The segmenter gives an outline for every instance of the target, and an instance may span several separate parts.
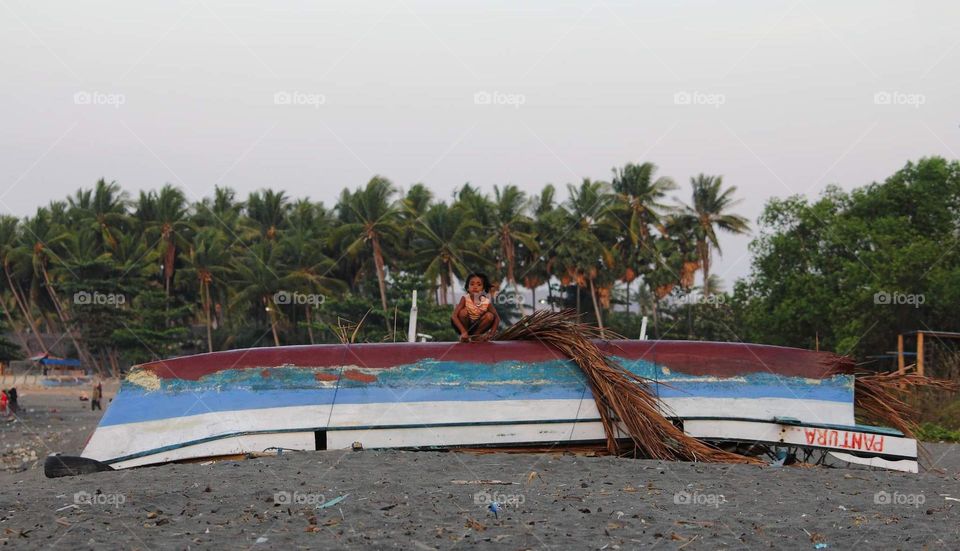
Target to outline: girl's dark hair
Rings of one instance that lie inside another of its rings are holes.
[[[492,286],[486,274],[480,273],[471,273],[465,278],[464,283],[464,290],[469,292],[469,284],[471,279],[475,277],[481,279],[483,287],[483,292],[488,292]]]

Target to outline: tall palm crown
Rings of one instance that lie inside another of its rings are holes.
[[[286,227],[287,219],[290,207],[287,197],[283,191],[274,191],[268,189],[261,192],[254,192],[250,194],[246,203],[246,209],[248,217],[263,239],[270,241],[276,241],[279,236],[279,232]]]
[[[156,243],[160,267],[166,294],[170,295],[170,288],[173,280],[180,251],[184,250],[189,246],[190,236],[197,226],[188,219],[189,210],[186,199],[182,191],[168,184],[159,191],[141,192],[135,208],[134,216],[140,223],[146,239],[149,243]]]
[[[129,229],[131,225],[131,218],[127,212],[127,194],[121,190],[119,184],[112,182],[108,184],[101,178],[96,184],[93,190],[78,190],[73,197],[67,199],[69,207],[67,213],[71,219],[72,223],[90,228],[95,231],[102,251],[110,251],[116,248],[119,233]]]
[[[393,199],[396,192],[391,182],[384,177],[374,176],[365,187],[353,192],[344,189],[336,208],[342,224],[334,234],[334,242],[343,245],[348,254],[355,255],[366,249],[371,254],[375,266],[383,311],[387,312],[385,261],[385,249],[390,249],[392,244],[398,239],[401,230],[400,221],[400,212]]]
[[[457,204],[449,206],[444,203],[439,203],[430,207],[420,219],[420,223],[414,227],[415,233],[413,245],[416,252],[413,258],[414,265],[422,269],[427,280],[433,283],[439,279],[441,289],[440,304],[448,304],[448,289],[452,288],[455,275],[464,278],[468,273],[478,270],[486,259],[480,254],[481,244],[477,236],[480,226],[465,215],[463,207]]]
[[[676,183],[668,177],[654,178],[657,168],[653,163],[646,162],[641,164],[627,164],[621,169],[614,169],[614,176],[611,186],[618,199],[611,210],[619,216],[623,216],[622,222],[626,228],[632,246],[642,245],[649,239],[651,227],[660,224],[662,215],[670,208],[663,202],[667,193],[677,188]]]
[[[556,206],[555,196],[556,190],[552,184],[548,184],[541,191],[539,195],[535,197],[532,206],[533,215],[531,226],[535,247],[524,246],[520,252],[518,260],[519,268],[518,280],[533,293],[533,309],[537,308],[536,293],[536,288],[549,282],[555,255],[555,238],[562,233],[562,214]]]
[[[703,273],[705,295],[711,294],[710,279],[711,253],[713,249],[721,253],[716,228],[734,234],[744,234],[749,232],[749,223],[745,217],[728,212],[741,201],[732,199],[737,189],[735,185],[724,189],[722,176],[709,176],[702,174],[691,178],[692,196],[692,204],[685,207],[685,213],[694,219],[696,227],[697,250]]]
[[[208,351],[213,353],[214,349],[212,332],[215,325],[211,311],[214,301],[213,294],[218,290],[220,297],[225,296],[225,289],[214,289],[215,285],[223,285],[231,272],[232,255],[228,247],[227,241],[223,233],[215,228],[205,228],[196,233],[185,257],[185,265],[183,269],[177,272],[177,279],[185,279],[187,284],[195,284],[203,313],[204,322],[206,326]]]
[[[526,212],[528,205],[526,195],[516,186],[511,184],[502,188],[494,186],[494,198],[490,215],[490,235],[484,243],[485,249],[495,251],[498,267],[498,272],[504,274],[508,283],[516,285],[515,273],[518,250],[524,248],[535,252],[539,247],[531,231],[533,222]]]

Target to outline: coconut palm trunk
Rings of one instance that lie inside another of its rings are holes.
[[[703,291],[705,296],[710,296],[713,290],[710,286],[710,254],[711,254],[709,241],[701,240],[697,243],[698,255],[700,258],[703,277]]]
[[[64,308],[45,268],[43,268],[42,272],[46,285],[47,290],[64,330],[70,338],[76,350],[82,361],[87,362],[91,365],[99,372],[102,370],[95,360],[93,355],[82,345],[73,328],[72,319]]]
[[[659,326],[659,311],[658,307],[659,299],[654,295],[652,303],[652,308],[653,328],[657,339],[661,338],[660,337]]]
[[[308,337],[309,341],[311,345],[315,344],[314,336],[313,331],[312,324],[311,309],[311,305],[307,304],[305,308],[305,318],[307,327]]]
[[[213,352],[212,333],[211,303],[209,285],[209,281],[203,280],[201,287],[201,298],[203,303],[205,314],[206,328],[208,348],[208,352]]]
[[[605,338],[605,333],[604,329],[603,320],[597,299],[597,295],[593,278],[589,278],[591,296],[595,314],[596,316],[601,338]]]
[[[18,306],[25,319],[29,325],[41,349],[45,354],[49,352],[39,332],[35,321],[25,304],[23,299],[20,295],[9,271],[9,267],[5,265],[4,270],[10,289],[14,296]]]
[[[276,317],[276,305],[272,303],[268,297],[266,297],[267,308],[269,316],[272,335],[274,340],[275,346],[279,347],[280,345],[278,333],[276,329],[277,322]]]
[[[168,224],[164,224],[163,235],[166,246],[164,252],[164,261],[163,272],[166,297],[170,296],[171,281],[173,280],[176,257],[176,245],[173,238],[172,230]]]
[[[515,267],[515,246],[508,227],[502,231],[501,244],[502,242],[502,252],[504,260],[508,284],[513,284],[516,292]]]
[[[112,347],[108,349],[108,360],[109,360],[113,377],[119,378],[120,374],[120,370],[119,361],[116,348]]]
[[[448,269],[447,286],[444,290],[445,294],[445,304],[448,305],[452,304],[456,302],[456,294],[454,288],[454,276],[452,266],[451,264],[448,264]]]
[[[10,329],[15,333],[23,348],[27,353],[28,356],[32,356],[33,354],[26,339],[20,330],[16,328],[16,326],[5,301],[1,296],[0,298],[0,305],[2,308]]]
[[[376,268],[382,305],[383,310],[386,316],[387,310],[387,304],[385,278],[385,271],[383,255],[378,235],[374,234],[371,239],[374,255],[374,260]]]

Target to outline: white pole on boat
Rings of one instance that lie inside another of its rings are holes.
[[[408,331],[408,342],[416,342],[416,337],[417,315],[418,311],[417,304],[417,290],[412,290],[412,304],[410,312],[410,317]]]
[[[640,333],[639,340],[647,340],[647,334],[646,336],[647,329],[648,317],[643,315],[642,320]]]

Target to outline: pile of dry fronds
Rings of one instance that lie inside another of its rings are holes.
[[[623,453],[617,438],[621,435],[620,425],[624,427],[633,445],[633,454],[651,459],[762,464],[760,460],[720,450],[685,434],[661,413],[663,407],[651,393],[648,380],[632,373],[605,356],[591,340],[600,336],[597,328],[581,323],[573,309],[560,312],[540,311],[523,319],[497,336],[497,340],[537,340],[559,351],[576,363],[587,377],[604,425],[608,451],[619,455]]]
[[[896,371],[880,373],[857,373],[855,381],[855,405],[864,421],[898,429],[911,439],[915,437],[917,426],[915,421],[918,415],[915,407],[907,401],[908,394],[923,390],[937,390],[956,393],[960,388],[957,382],[923,376],[912,371],[913,365],[903,373]]]

